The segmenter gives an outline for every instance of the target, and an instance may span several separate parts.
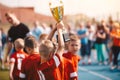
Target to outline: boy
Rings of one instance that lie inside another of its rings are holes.
[[[71,60],[76,72],[78,72],[78,63],[80,60],[80,56],[77,55],[77,53],[79,50],[81,46],[80,44],[80,40],[77,35],[71,35],[70,37],[70,41],[67,43],[69,43],[68,46],[68,52],[63,54],[63,58],[64,57],[70,60]]]
[[[51,41],[47,40],[45,40],[42,44],[41,42],[40,47],[41,61],[42,63],[38,69],[39,75],[40,75],[44,74],[44,78],[47,80],[76,80],[76,72],[73,71],[75,71],[71,62],[67,59],[63,57],[62,56],[64,49],[64,43],[62,33],[62,27],[61,23],[59,23],[57,24],[58,40],[58,48],[55,55],[54,55],[52,59],[50,59],[50,55],[53,54],[54,50],[53,43]],[[54,28],[48,38],[48,39],[52,39],[51,38],[53,35],[56,29]],[[40,78],[42,77],[41,75]],[[43,66],[44,64],[44,68]],[[68,68],[69,66],[69,70]],[[75,77],[74,75],[75,73]]]
[[[39,63],[40,65],[40,58],[38,44],[37,39],[36,41],[35,37],[31,36],[27,36],[29,37],[26,37],[24,41],[25,41],[25,49],[29,55],[26,59],[23,60],[21,70],[19,77],[20,77],[20,80],[39,80],[39,76],[37,72],[37,68],[36,68]]]
[[[23,50],[24,46],[24,40],[20,38],[17,39],[17,41],[16,39],[14,43],[16,52],[15,53],[11,55],[10,60],[10,80],[18,80],[19,79],[19,75],[21,68],[22,60],[28,56]]]
[[[45,33],[41,34],[39,37],[39,40],[38,40],[40,44],[43,40],[47,40],[48,34],[43,34]]]

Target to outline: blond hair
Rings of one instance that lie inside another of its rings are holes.
[[[52,42],[53,41],[47,40],[43,40],[40,44],[40,50],[39,48],[40,53],[43,53],[47,55],[52,52],[54,52],[54,46]]]
[[[70,41],[79,41],[80,43],[80,40],[78,36],[74,34],[70,35]]]
[[[39,37],[39,41],[45,40],[48,36],[48,34],[41,34]]]
[[[113,24],[113,28],[119,28],[120,30],[120,24],[118,22],[114,22]]]
[[[19,38],[15,40],[14,45],[15,43],[15,48],[19,49],[23,49],[24,47],[24,40],[21,38]]]

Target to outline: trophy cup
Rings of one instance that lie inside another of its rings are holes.
[[[63,18],[63,14],[64,14],[64,6],[63,6],[63,3],[62,0],[50,0],[50,2],[49,2],[49,7],[50,7],[50,9],[53,16],[57,22],[57,23],[62,21]],[[65,27],[64,28],[62,31],[64,42],[69,41],[71,39],[69,38],[69,34],[66,32]],[[63,26],[65,26],[63,25]]]

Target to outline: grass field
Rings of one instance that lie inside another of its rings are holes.
[[[7,70],[0,70],[0,80],[9,80],[9,71]]]

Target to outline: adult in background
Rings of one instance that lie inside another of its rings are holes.
[[[96,31],[95,26],[92,25],[90,21],[88,21],[86,25],[87,30],[88,28],[88,34],[89,32],[88,37],[88,63],[91,64],[91,59],[90,58],[93,46],[94,46],[95,40],[94,36]]]
[[[39,21],[35,21],[34,24],[34,26],[32,27],[34,27],[31,31],[33,36],[38,40],[39,40],[39,36],[42,34],[42,30],[40,24],[39,26]]]
[[[105,49],[104,51],[105,45],[104,41],[106,37],[105,29],[104,31],[104,26],[100,24],[97,25],[96,37],[95,46],[97,53],[97,57],[99,65],[101,65],[103,63],[106,65],[107,64],[105,60],[105,54],[104,56],[105,52]]]
[[[79,30],[77,32],[78,35],[81,40],[81,49],[80,50],[82,58],[82,62],[83,66],[85,63],[85,59],[86,55],[88,57],[88,61],[90,57],[89,56],[88,47],[89,49],[88,44],[88,30],[84,25],[83,23],[80,24],[79,22]],[[88,63],[89,65],[89,62]]]
[[[5,16],[7,20],[11,25],[8,31],[7,38],[7,52],[6,52],[8,56],[9,53],[13,53],[14,51],[13,44],[16,39],[20,38],[24,39],[29,32],[29,28],[23,23],[20,22],[20,21],[13,12],[7,12],[5,15]],[[12,49],[13,49],[13,50],[12,51]],[[11,51],[13,52],[10,52]]]

